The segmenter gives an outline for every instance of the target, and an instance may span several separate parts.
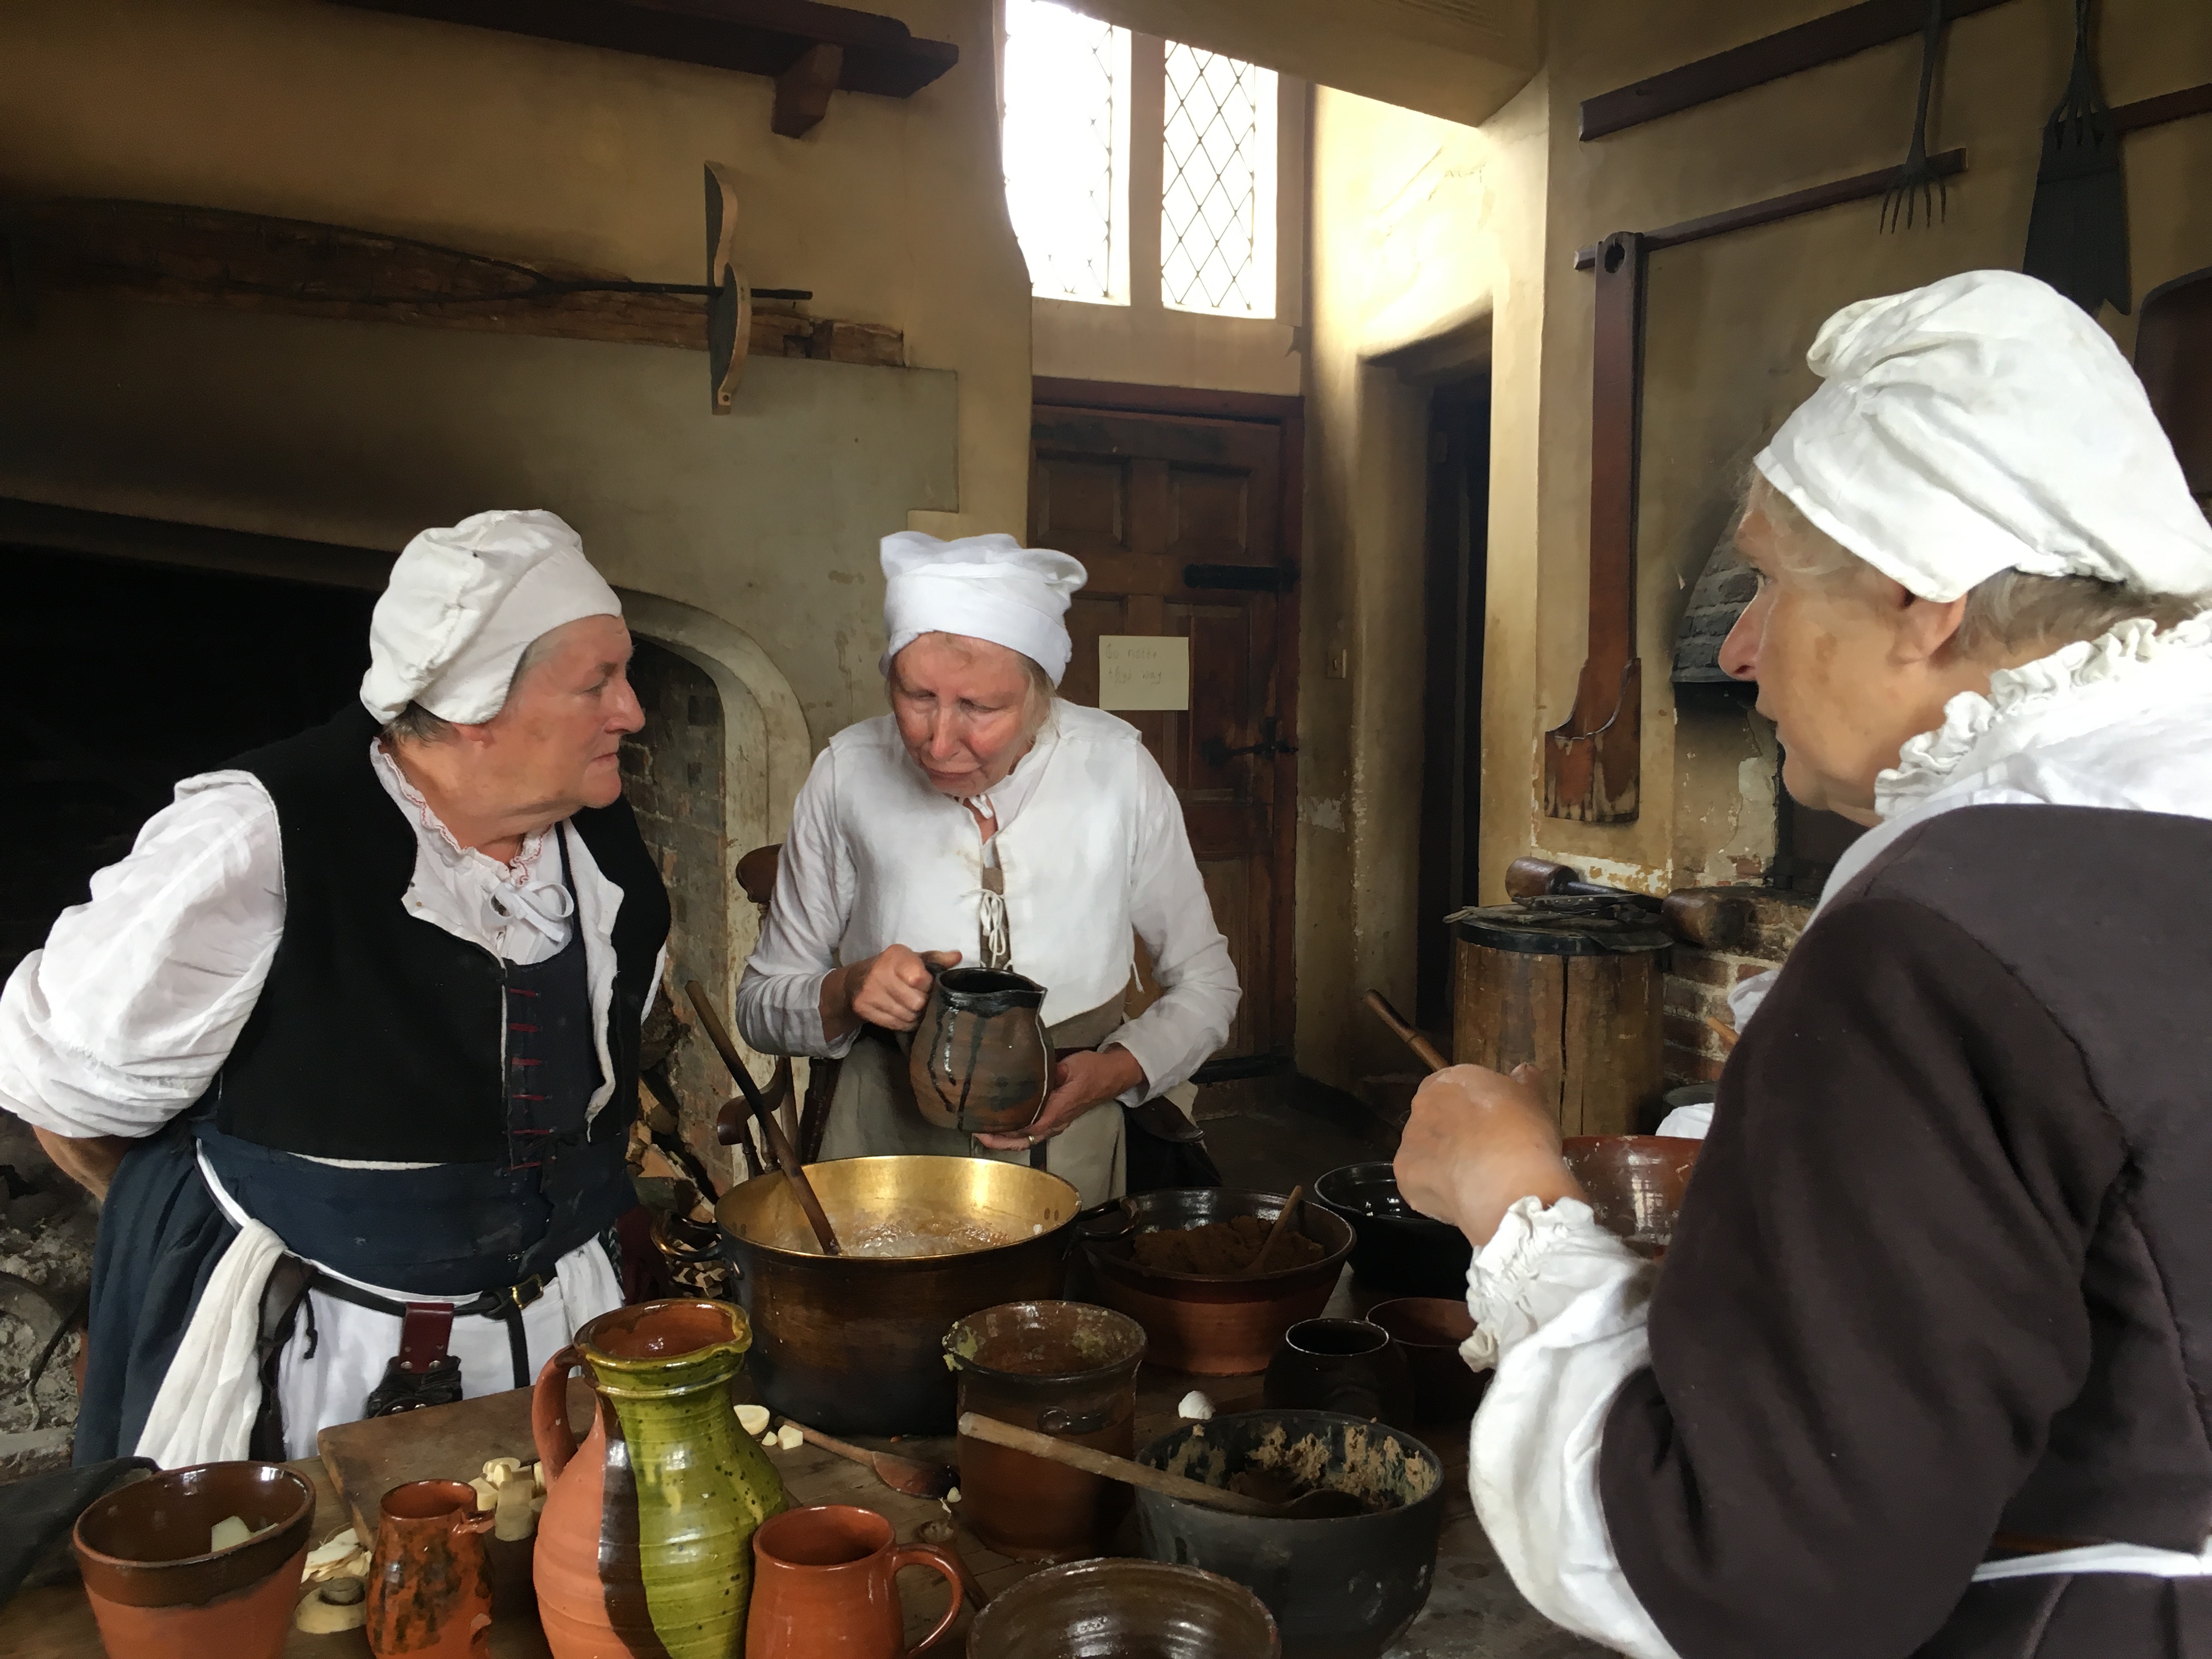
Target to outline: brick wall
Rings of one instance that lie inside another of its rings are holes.
[[[725,731],[720,696],[704,671],[647,640],[637,640],[629,674],[647,722],[622,748],[625,793],[668,890],[672,916],[665,988],[687,1029],[692,1016],[683,988],[688,979],[699,979],[717,999],[726,1024],[735,985],[728,913],[730,866],[746,848],[729,848],[726,835]],[[720,1061],[704,1041],[686,1037],[678,1046],[670,1068],[683,1108],[680,1125],[686,1140],[720,1179],[729,1176],[732,1155],[714,1139],[714,1121],[732,1085]]]
[[[1709,1015],[1730,1026],[1734,1024],[1725,997],[1736,983],[1781,963],[1811,915],[1814,895],[1764,888],[1751,890],[1752,919],[1745,938],[1733,951],[1711,951],[1677,944],[1671,951],[1671,964],[1664,980],[1664,1073],[1668,1086],[1717,1080],[1726,1054],[1725,1042],[1704,1022]],[[1732,896],[1743,896],[1747,890],[1728,889]]]

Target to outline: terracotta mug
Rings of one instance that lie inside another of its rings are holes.
[[[830,1505],[790,1510],[766,1521],[752,1537],[756,1573],[744,1649],[744,1659],[913,1659],[937,1644],[951,1631],[961,1611],[963,1590],[959,1564],[943,1551],[924,1545],[895,1546],[892,1523],[877,1512],[852,1506]],[[929,1567],[944,1576],[951,1595],[945,1615],[917,1646],[903,1647],[903,1618],[895,1578],[899,1568],[911,1565]]]
[[[491,1593],[485,1538],[494,1524],[493,1514],[479,1511],[474,1488],[454,1480],[418,1480],[396,1487],[384,1497],[368,1584],[366,1637],[375,1659],[483,1659],[489,1650]]]
[[[315,1507],[313,1491],[301,1476],[276,1464],[234,1462],[194,1466],[135,1480],[94,1501],[74,1523],[73,1543],[102,1643],[113,1656],[160,1655],[162,1659],[279,1659],[290,1632]],[[252,1535],[218,1551],[209,1548],[216,1524],[233,1516],[243,1519]]]
[[[936,1127],[973,1133],[1018,1133],[1035,1121],[1050,1091],[1054,1056],[1041,1014],[1046,988],[1018,974],[988,968],[933,968],[933,987],[908,1050],[908,1079],[916,1105],[924,1117]]]

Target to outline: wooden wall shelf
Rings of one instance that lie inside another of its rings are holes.
[[[952,43],[915,37],[899,19],[809,0],[333,0],[356,9],[481,27],[772,77],[778,82],[774,130],[786,137],[800,137],[821,118],[833,89],[905,99],[940,77],[957,63],[960,49]]]

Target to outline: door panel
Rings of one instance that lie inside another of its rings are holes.
[[[1103,635],[1183,635],[1191,641],[1191,708],[1187,711],[1126,711],[1177,793],[1200,873],[1245,991],[1225,1055],[1287,1051],[1292,995],[1289,894],[1295,753],[1220,755],[1261,744],[1271,716],[1284,743],[1293,742],[1295,599],[1287,592],[1188,587],[1185,567],[1199,564],[1290,568],[1284,537],[1287,449],[1294,429],[1279,422],[1092,410],[1039,404],[1033,422],[1030,544],[1068,551],[1091,572],[1067,617],[1074,652],[1060,695],[1094,707],[1098,695],[1098,641]]]

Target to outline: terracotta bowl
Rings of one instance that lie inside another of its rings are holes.
[[[1699,1139],[1652,1136],[1567,1137],[1562,1143],[1564,1158],[1589,1196],[1598,1220],[1643,1254],[1661,1256],[1669,1244],[1691,1173],[1704,1143]]]
[[[1038,1571],[997,1595],[976,1617],[969,1638],[969,1659],[1126,1659],[1137,1654],[1157,1659],[1279,1659],[1281,1650],[1274,1622],[1260,1600],[1241,1584],[1193,1567],[1134,1559],[1095,1559]]]
[[[239,1461],[202,1465],[156,1474],[111,1492],[89,1506],[76,1522],[72,1540],[104,1645],[112,1656],[160,1655],[164,1659],[279,1659],[291,1626],[314,1511],[313,1491],[301,1476],[276,1464]],[[210,1534],[217,1522],[235,1515],[257,1534],[221,1551],[209,1551]]]
[[[1135,1319],[1146,1331],[1148,1362],[1163,1368],[1205,1375],[1243,1375],[1264,1370],[1289,1326],[1319,1315],[1328,1303],[1354,1242],[1351,1227],[1318,1203],[1304,1205],[1291,1228],[1322,1247],[1318,1261],[1247,1277],[1193,1274],[1145,1267],[1135,1261],[1128,1239],[1137,1231],[1193,1228],[1249,1214],[1270,1224],[1281,1214],[1286,1195],[1222,1188],[1166,1189],[1135,1194],[1079,1218],[1103,1303]]]
[[[1413,1421],[1424,1425],[1463,1422],[1473,1415],[1494,1373],[1472,1370],[1460,1353],[1460,1346],[1474,1333],[1474,1322],[1463,1299],[1414,1296],[1376,1304],[1367,1311],[1367,1321],[1389,1332],[1405,1358],[1413,1389]]]

